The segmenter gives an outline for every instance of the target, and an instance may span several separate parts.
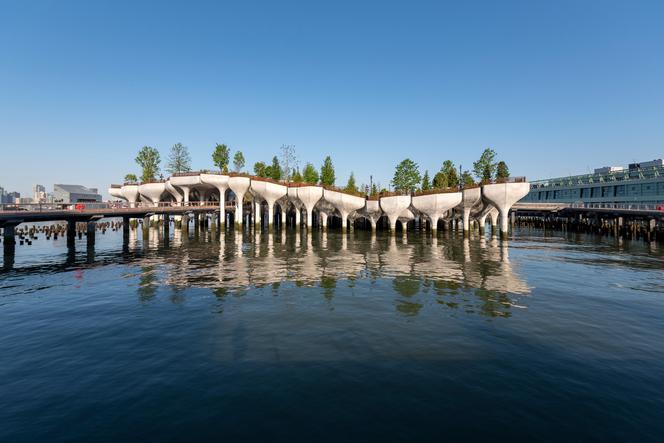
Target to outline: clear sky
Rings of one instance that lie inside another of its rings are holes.
[[[301,164],[311,160],[319,167],[325,155],[331,155],[337,170],[337,184],[344,184],[352,169],[359,183],[368,182],[369,173],[386,187],[397,163],[408,156],[433,174],[447,157],[469,169],[484,147],[493,147],[510,166],[512,175],[525,175],[530,179],[587,172],[589,168],[664,157],[664,1],[489,1],[419,2],[415,1],[235,2],[42,1],[0,0],[0,186],[29,194],[32,184],[75,183],[105,189],[129,172],[139,172],[133,158],[141,145],[155,146],[165,158],[171,145],[180,141],[191,149],[194,168],[212,168],[211,151],[218,141],[244,152],[249,167],[257,160],[269,161],[282,144],[294,144]]]

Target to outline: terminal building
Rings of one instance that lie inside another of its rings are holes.
[[[54,202],[61,203],[97,202],[102,202],[102,197],[96,188],[89,188],[79,185],[54,184],[54,192],[53,194]]]
[[[651,161],[630,164],[626,167],[618,166],[607,166],[595,169],[592,174],[588,174],[532,181],[529,194],[520,201],[530,203],[600,203],[623,204],[651,204],[655,205],[664,204],[664,159],[659,159]]]

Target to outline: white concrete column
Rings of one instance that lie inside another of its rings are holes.
[[[295,207],[295,224],[296,228],[300,228],[301,226],[301,209],[297,207]]]
[[[226,188],[223,189],[219,188],[218,189],[220,193],[219,201],[220,217],[220,230],[224,230],[225,228],[226,223],[225,202],[225,194]]]
[[[484,233],[485,232],[486,220],[488,213],[483,215],[478,219],[480,233]]]
[[[270,228],[273,226],[274,220],[274,204],[269,202],[268,203],[268,215],[267,213],[268,219],[268,228]]]
[[[501,234],[501,238],[505,239],[508,237],[509,229],[509,209],[505,209],[500,211],[500,217],[501,221],[500,226]]]
[[[260,227],[262,222],[261,205],[260,201],[256,201],[254,205],[255,206],[255,210],[254,223]]]
[[[344,211],[340,211],[341,215],[342,223],[342,228],[343,232],[346,232],[347,228],[347,225],[348,213]]]
[[[470,208],[464,208],[463,211],[463,231],[465,235],[469,232],[470,224]]]
[[[325,213],[321,212],[320,214],[321,218],[321,226],[323,229],[327,229],[327,219],[328,215]]]
[[[491,223],[492,235],[496,235],[497,233],[497,223],[499,212],[496,210],[492,210],[489,214],[491,219]]]
[[[244,193],[240,194],[236,194],[236,207],[235,220],[237,230],[242,228],[243,218],[243,203]]]
[[[311,230],[313,226],[313,213],[312,215],[313,210],[311,209],[307,209],[306,217],[307,217],[306,225],[308,230]]]
[[[390,225],[391,234],[395,236],[396,232],[397,219],[395,216],[392,220],[392,218],[388,218]]]
[[[374,232],[376,231],[376,222],[372,217],[370,220],[371,227],[371,231]]]
[[[282,229],[283,228],[285,228],[287,223],[286,222],[286,211],[282,209],[281,214],[281,221],[280,221]]]

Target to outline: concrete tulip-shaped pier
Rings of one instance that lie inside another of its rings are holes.
[[[451,193],[439,193],[416,196],[412,197],[412,203],[413,207],[428,217],[430,221],[432,232],[436,232],[438,220],[444,217],[447,212],[461,203],[462,199],[462,192],[453,192]]]
[[[225,222],[225,194],[229,188],[236,196],[236,227],[241,228],[244,223],[243,200],[249,190],[252,201],[253,223],[261,227],[262,201],[267,203],[268,227],[275,224],[275,204],[279,204],[282,229],[286,227],[286,217],[294,214],[295,225],[299,226],[306,221],[307,229],[313,229],[313,213],[317,210],[320,228],[327,229],[329,216],[340,215],[342,229],[346,229],[349,222],[362,217],[370,221],[372,230],[376,230],[378,220],[384,215],[388,218],[390,227],[393,233],[399,220],[406,229],[407,222],[417,215],[430,220],[432,233],[437,232],[437,224],[440,219],[451,221],[455,224],[462,221],[464,234],[469,234],[471,220],[477,220],[483,233],[487,217],[491,218],[492,230],[496,233],[497,217],[501,219],[500,229],[504,238],[507,234],[510,207],[529,193],[530,185],[524,181],[513,181],[468,188],[461,191],[449,190],[432,192],[412,197],[408,195],[392,195],[369,199],[339,190],[306,184],[288,184],[269,179],[242,175],[230,175],[202,172],[178,174],[161,183],[112,185],[108,192],[114,197],[127,200],[133,209],[139,201],[158,205],[162,200],[188,203],[191,192],[200,197],[200,206],[206,208],[215,205],[207,201],[218,194],[221,223]],[[306,220],[301,220],[302,209],[306,210]],[[181,206],[169,204],[163,207]]]
[[[478,186],[477,188],[473,188],[467,189],[462,190],[462,200],[460,204],[462,208],[463,220],[463,229],[464,235],[468,235],[470,227],[470,215],[472,208],[481,202],[481,190]]]
[[[230,177],[228,181],[228,185],[235,195],[236,199],[235,220],[235,225],[237,229],[242,229],[243,209],[243,201],[245,193],[248,191],[251,185],[252,181],[249,177],[241,176],[236,176],[234,177]]]
[[[289,189],[284,185],[260,179],[253,179],[251,182],[251,191],[256,195],[260,197],[266,201],[268,208],[268,227],[272,227],[274,222],[274,203],[281,198],[287,195]]]
[[[342,229],[346,230],[347,226],[348,217],[351,213],[364,207],[366,202],[365,198],[352,195],[336,191],[325,189],[323,193],[324,198],[338,210],[341,216],[342,224]]]
[[[229,186],[229,176],[220,174],[210,174],[204,173],[200,175],[201,179],[201,182],[212,186],[218,190],[219,194],[219,203],[220,219],[221,229],[224,229],[225,225],[226,218],[225,211],[225,197],[226,191]]]
[[[166,191],[166,184],[162,182],[163,183],[146,183],[138,185],[138,190],[141,196],[145,197],[149,201],[155,206],[158,206],[161,199],[162,194]]]
[[[394,233],[396,229],[396,224],[400,215],[411,205],[411,199],[410,195],[404,195],[402,196],[394,196],[382,197],[380,200],[380,206],[382,210],[388,218],[392,232]]]
[[[124,198],[130,203],[130,207],[135,207],[139,199],[139,192],[137,184],[129,184],[122,186],[121,191]]]
[[[201,184],[201,180],[200,175],[183,175],[179,176],[172,176],[169,180],[171,184],[181,189],[182,189],[185,204],[189,204],[189,197],[191,192],[196,186]]]
[[[173,186],[169,179],[165,184],[166,188],[166,191],[171,195],[172,195],[175,200],[178,204],[181,204],[183,200],[183,196],[181,192]]]
[[[521,182],[523,183],[501,183],[484,185],[482,188],[482,194],[483,198],[496,208],[497,208],[500,214],[500,229],[502,238],[508,238],[509,223],[508,219],[509,211],[512,205],[527,195],[530,189],[529,183]]]
[[[108,188],[108,192],[112,197],[126,200],[121,187],[115,187],[111,186],[113,187]]]
[[[307,216],[306,225],[308,230],[311,230],[313,226],[313,210],[315,206],[323,197],[323,188],[319,186],[302,186],[296,187],[289,188],[288,192],[289,198],[292,195],[298,199],[303,205],[306,211],[306,218]]]

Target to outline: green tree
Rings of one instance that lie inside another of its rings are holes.
[[[433,179],[433,188],[438,189],[444,189],[449,187],[448,182],[448,177],[442,170],[435,174],[435,175]]]
[[[136,175],[132,173],[130,173],[125,175],[124,180],[127,183],[134,183],[138,181],[138,179]]]
[[[230,151],[227,145],[223,144],[217,144],[214,151],[212,155],[212,159],[215,165],[219,168],[221,172],[226,173],[228,172],[228,168],[229,158]]]
[[[317,184],[319,179],[318,171],[317,171],[312,163],[307,163],[304,168],[303,173],[303,179],[304,183]]]
[[[507,164],[503,161],[502,160],[497,163],[496,170],[496,179],[501,180],[501,179],[505,179],[509,177],[509,170]]]
[[[351,172],[347,183],[344,189],[344,191],[354,193],[358,192],[358,189],[355,180],[354,174],[355,173]]]
[[[431,187],[429,175],[428,170],[425,170],[425,172],[422,178],[421,189],[424,191],[426,191],[430,189]]]
[[[295,149],[294,145],[287,145],[283,144],[280,149],[281,153],[280,176],[286,180],[290,180],[293,171],[297,166],[297,162],[295,153]]]
[[[257,162],[254,164],[253,171],[254,169],[254,174],[259,177],[267,177],[267,173],[266,170],[267,168],[264,162]]]
[[[444,187],[457,187],[459,183],[459,177],[458,179],[457,169],[454,164],[451,160],[445,160],[441,169],[442,172],[446,175],[447,179],[447,185]]]
[[[168,162],[166,170],[171,174],[176,173],[185,172],[189,172],[191,169],[191,158],[187,146],[183,145],[180,143],[175,143],[171,148],[169,155]]]
[[[273,179],[276,180],[280,180],[282,176],[282,170],[278,159],[275,155],[272,160],[272,164],[266,168],[266,173],[268,177]]]
[[[320,181],[322,185],[330,186],[334,186],[335,180],[335,170],[330,156],[327,156],[325,159],[321,169],[320,177]]]
[[[238,150],[235,154],[233,160],[233,161],[235,172],[240,172],[240,171],[245,165],[245,159],[242,152]]]
[[[462,174],[461,179],[464,186],[465,187],[473,186],[475,183],[472,176],[470,172],[466,170]]]
[[[482,153],[479,160],[473,163],[473,171],[475,175],[479,181],[489,181],[494,175],[496,168],[495,160],[496,154],[494,150],[490,148],[486,148]]]
[[[135,159],[136,163],[142,168],[141,182],[146,182],[153,181],[159,173],[160,155],[157,149],[148,146],[144,146],[139,152]]]
[[[373,197],[378,195],[379,193],[378,187],[374,182],[371,187],[370,195]]]
[[[398,164],[395,170],[394,176],[391,182],[397,192],[413,192],[421,182],[421,178],[417,163],[416,163],[408,158]]]
[[[298,184],[303,182],[303,177],[301,173],[300,172],[299,168],[296,168],[296,169],[292,176],[292,182],[294,183],[298,183]]]

